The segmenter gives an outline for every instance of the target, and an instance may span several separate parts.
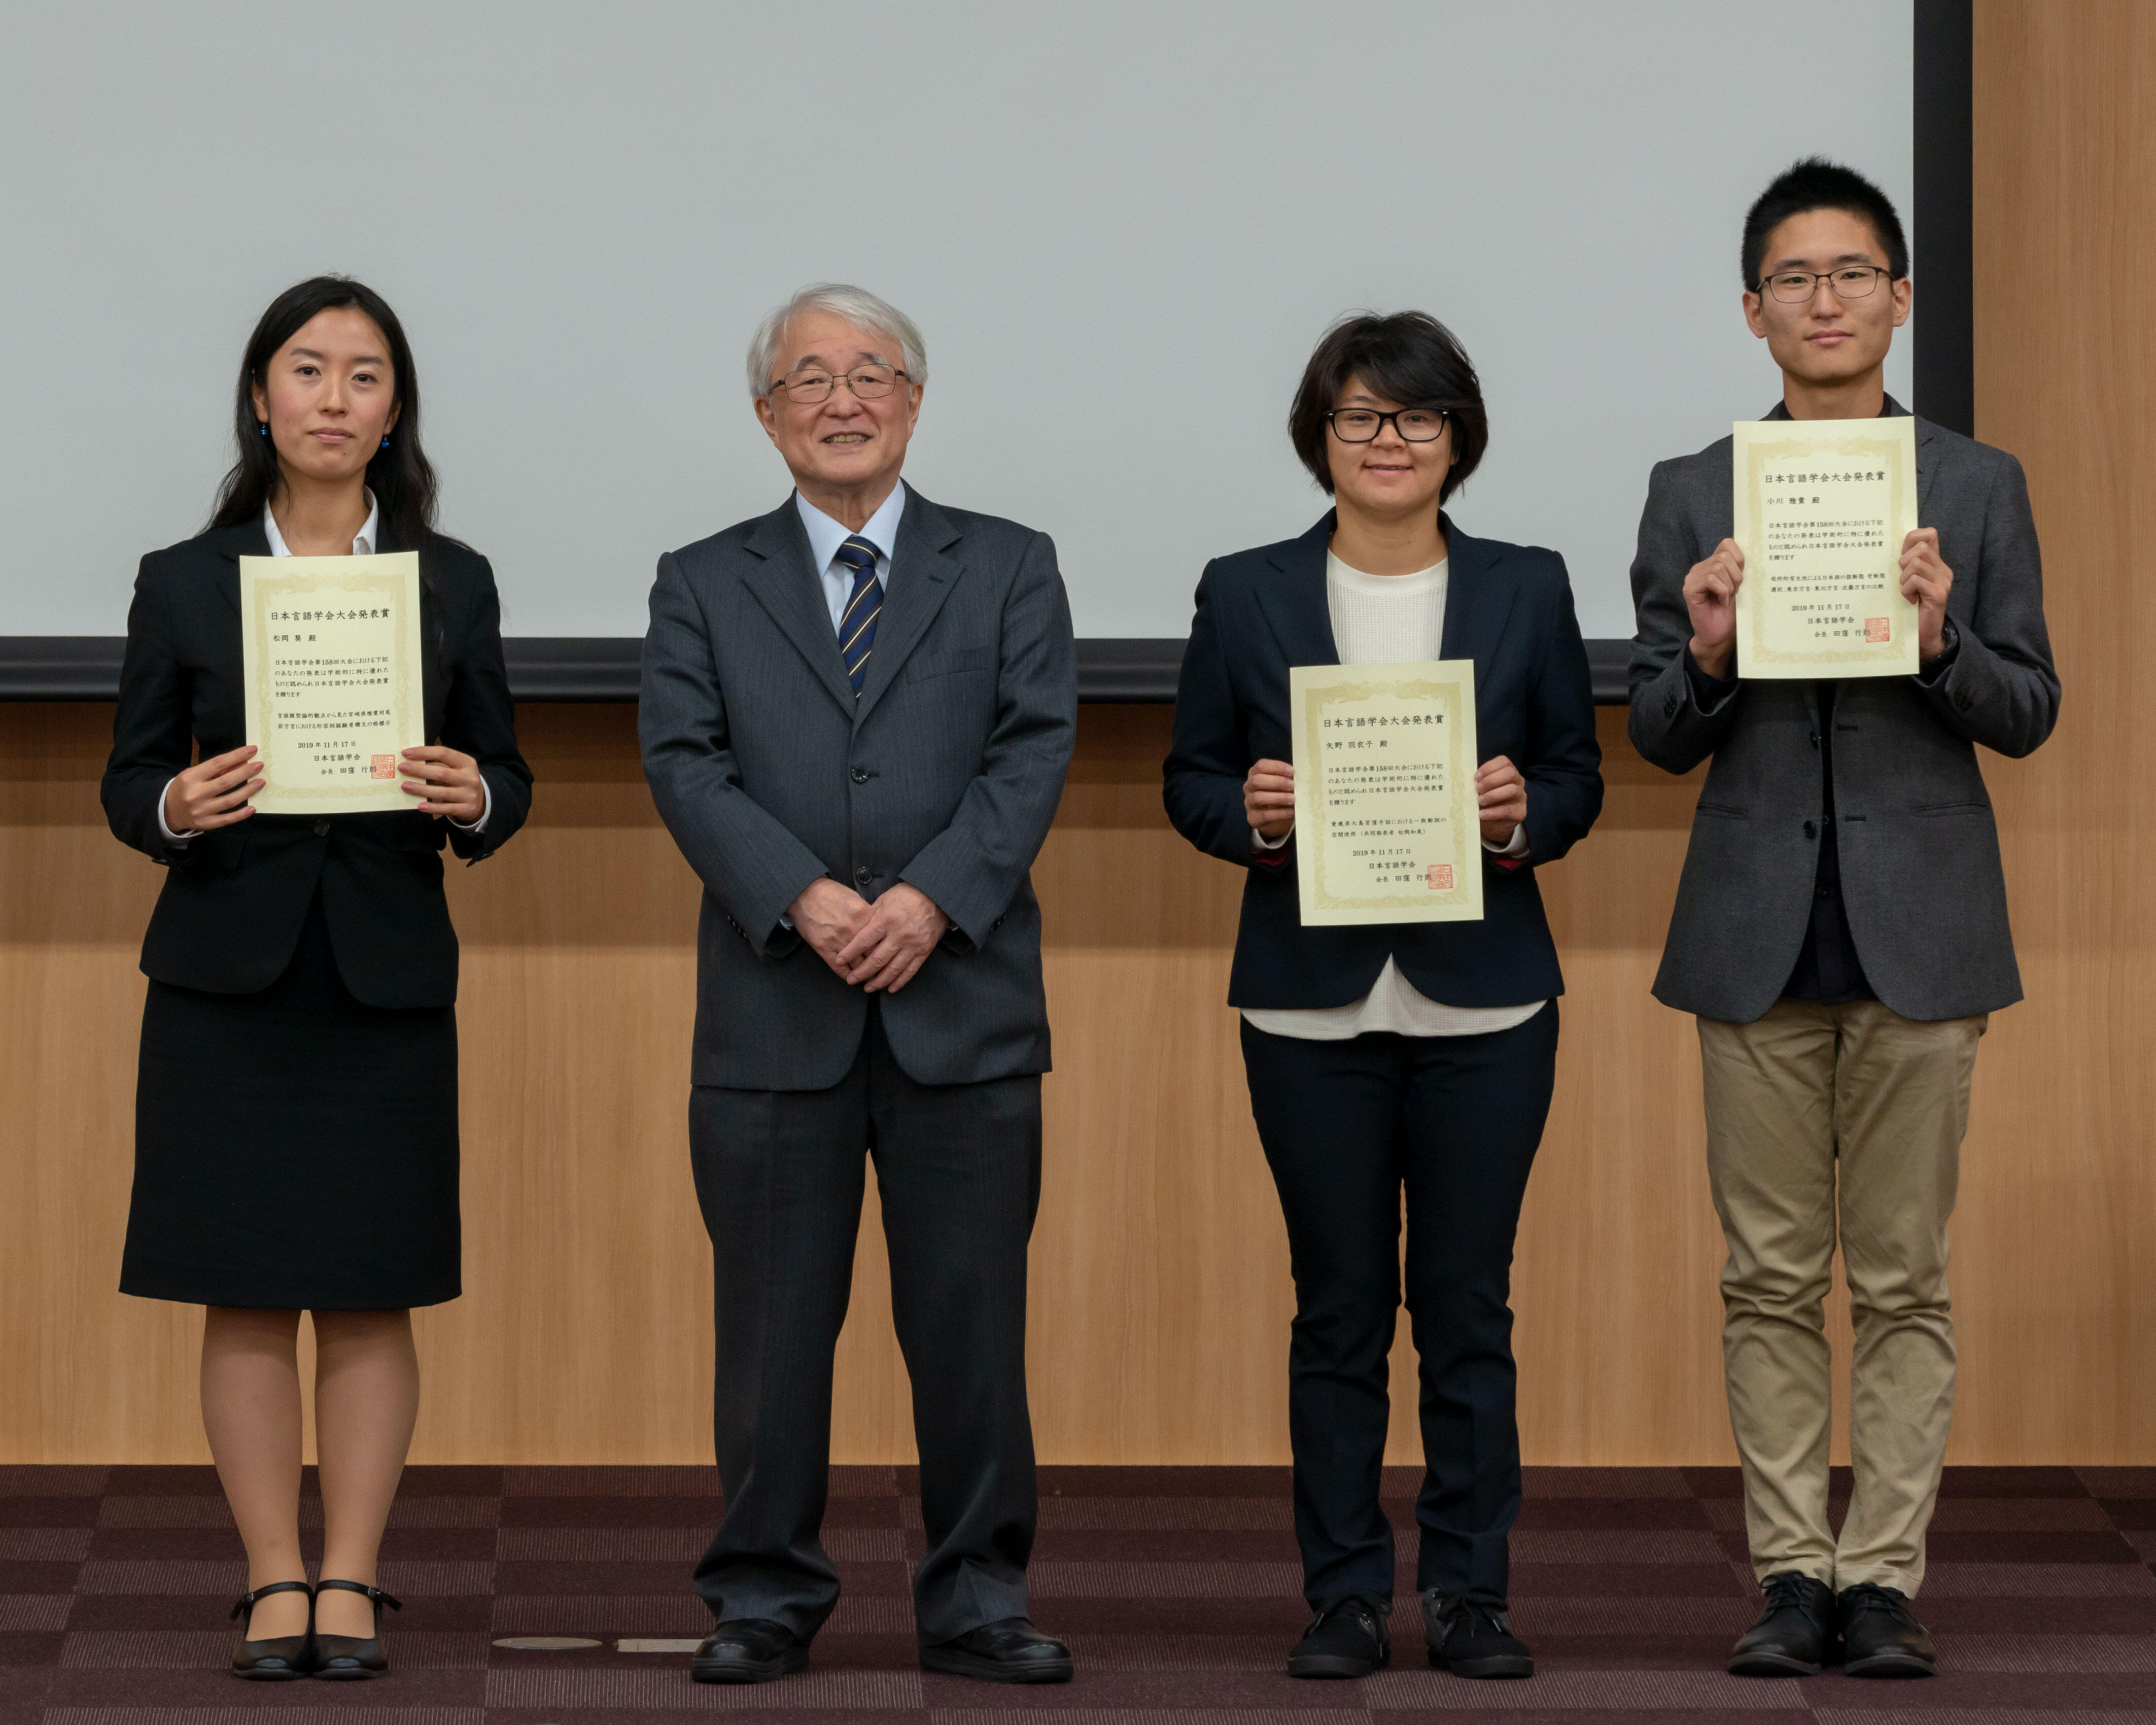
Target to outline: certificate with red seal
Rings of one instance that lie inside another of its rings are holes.
[[[1471,660],[1383,665],[1298,666],[1290,670],[1300,920],[1306,926],[1478,920],[1483,917],[1474,672]]]
[[[1736,674],[1743,678],[1808,680],[1912,675],[1918,670],[1918,608],[1901,593],[1900,554],[1907,535],[1917,526],[1917,485],[1913,418],[1899,416],[1866,419],[1737,422],[1732,429],[1734,536],[1744,556],[1744,577],[1737,595]]]
[[[316,814],[413,809],[419,800],[401,789],[401,752],[425,743],[418,554],[408,552],[367,556],[239,558],[247,741],[256,746],[264,788],[252,801],[263,814]]]

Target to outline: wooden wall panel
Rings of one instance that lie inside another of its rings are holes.
[[[2148,476],[2156,463],[2156,10],[2137,0],[2077,0],[2045,5],[1979,0],[1975,7],[1974,174],[1978,434],[2022,460],[2044,539],[2047,618],[2066,691],[2057,734],[2027,762],[1985,761],[2002,829],[2028,1004],[1997,1019],[1982,1054],[1984,1134],[1966,1161],[1954,1281],[1963,1325],[1959,1450],[1988,1460],[2030,1452],[2156,1460],[2156,994],[2149,966],[2156,951],[2156,752],[2147,710],[2156,649],[2156,601],[2146,548],[2156,519]]]
[[[2140,566],[2156,430],[2150,363],[2156,259],[2146,187],[2156,181],[2156,37],[2144,5],[1977,5],[1979,430],[2025,461],[2046,543],[2051,625],[2068,693],[2058,737],[2029,762],[1985,762],[2000,819],[2028,1002],[1996,1017],[1980,1058],[1953,1260],[1964,1378],[1951,1460],[1991,1463],[2156,1462],[2156,1013],[2148,867],[2156,860],[2156,746],[2136,705],[2156,657],[2156,597]],[[463,1031],[467,1296],[419,1319],[428,1390],[416,1454],[424,1461],[675,1461],[709,1455],[709,1269],[685,1153],[696,887],[651,809],[626,709],[532,707],[521,721],[541,784],[531,828],[493,863],[451,877],[465,955]],[[1284,1460],[1287,1284],[1284,1236],[1250,1118],[1225,983],[1240,872],[1193,855],[1165,826],[1157,788],[1164,711],[1088,708],[1069,791],[1039,870],[1059,1069],[1046,1084],[1046,1163],[1029,1322],[1039,1452],[1048,1461],[1255,1462]],[[139,941],[159,871],[109,839],[95,801],[109,709],[0,707],[0,1461],[201,1460],[192,1384],[198,1316],[113,1293],[129,1178]],[[1542,874],[1569,983],[1556,1102],[1524,1217],[1516,1280],[1523,1434],[1530,1460],[1563,1464],[1727,1461],[1717,1340],[1720,1243],[1702,1173],[1697,1050],[1690,1023],[1648,996],[1697,787],[1645,767],[1605,711],[1607,812],[1582,851]],[[834,1455],[854,1461],[911,1455],[910,1401],[894,1344],[872,1193],[839,1375]],[[1411,1394],[1397,1397],[1394,1458],[1414,1455]]]

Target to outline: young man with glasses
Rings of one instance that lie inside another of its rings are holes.
[[[1630,737],[1645,758],[1677,774],[1710,759],[1655,995],[1698,1018],[1711,1184],[1726,1235],[1724,1355],[1732,1425],[1743,1464],[1748,1543],[1768,1609],[1732,1650],[1729,1670],[1753,1676],[1816,1672],[1840,1638],[1849,1676],[1928,1676],[1937,1656],[1913,1612],[1953,1403],[1955,1358],[1944,1266],[1975,1052],[1989,1014],[2020,999],[1996,832],[1974,745],[2018,758],[2049,737],[2061,697],[2042,614],[2038,545],[2021,470],[2013,457],[1917,418],[1918,527],[1901,547],[1902,591],[1919,609],[1916,675],[1821,681],[1746,680],[1736,651],[1735,597],[1748,572],[1732,530],[1732,439],[1654,468],[1631,576],[1639,627],[1630,669]],[[1912,303],[1907,248],[1892,204],[1861,175],[1815,157],[1779,176],[1750,209],[1743,234],[1743,315],[1782,369],[1783,397],[1767,418],[1851,419],[1905,413],[1884,392],[1883,361]],[[1823,1311],[1839,1237],[1856,1342],[1850,1373],[1854,1495],[1838,1540],[1829,1522],[1830,1353]]]

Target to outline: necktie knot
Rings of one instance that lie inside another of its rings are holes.
[[[860,536],[850,536],[835,552],[835,561],[851,573],[853,583],[839,628],[839,645],[855,696],[862,691],[884,592],[875,573],[879,555],[876,547]]]

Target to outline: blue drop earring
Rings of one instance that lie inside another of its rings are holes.
[[[390,439],[387,434],[382,439],[380,447],[386,449],[390,446]]]
[[[269,436],[266,423],[258,422],[258,429],[259,435],[265,439]]]

